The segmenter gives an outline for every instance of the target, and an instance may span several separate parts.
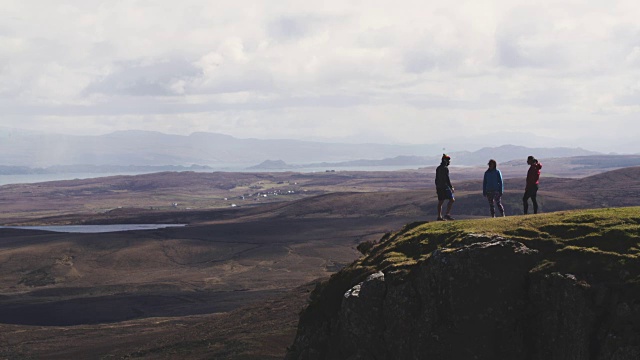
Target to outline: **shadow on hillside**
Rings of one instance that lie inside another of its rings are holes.
[[[157,294],[123,294],[37,303],[22,303],[4,304],[0,309],[0,323],[20,325],[55,326],[65,326],[120,322],[127,320],[154,317],[176,317],[225,312],[236,309],[239,305],[266,298],[278,293],[278,291],[229,291],[225,292],[180,292]]]

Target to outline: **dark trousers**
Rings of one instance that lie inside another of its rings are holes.
[[[497,206],[500,212],[500,214],[504,216],[504,208],[501,202],[501,198],[502,194],[498,192],[488,192],[486,196],[488,200],[490,208],[490,213],[493,218],[495,215],[495,206]]]
[[[536,197],[538,189],[538,185],[534,185],[528,189],[526,189],[523,197],[524,215],[528,214],[528,199],[531,198],[533,205],[533,210],[534,214],[537,214],[538,210],[538,206]]]

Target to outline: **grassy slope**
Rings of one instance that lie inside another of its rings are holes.
[[[315,318],[321,313],[330,316],[339,308],[341,296],[348,288],[361,281],[369,274],[379,270],[386,272],[406,271],[430,257],[434,250],[448,251],[469,242],[472,234],[499,236],[523,242],[526,246],[539,250],[542,255],[541,260],[534,271],[570,273],[587,282],[604,282],[640,297],[640,207],[581,210],[502,218],[445,222],[415,223],[407,225],[399,232],[385,236],[368,254],[333,276],[330,281],[322,284],[313,292],[311,305],[302,316],[308,319]]]

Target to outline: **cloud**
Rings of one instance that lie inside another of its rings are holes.
[[[202,76],[202,71],[186,60],[177,58],[169,59],[154,59],[150,61],[127,61],[114,64],[114,69],[107,75],[89,85],[84,91],[87,95],[96,94],[112,95],[151,96],[172,96],[185,94],[185,86]]]
[[[553,18],[554,14],[538,6],[518,6],[509,11],[497,28],[496,37],[496,54],[499,65],[511,68],[518,68],[525,67],[549,69],[566,64],[566,52],[571,45],[559,39],[567,29],[559,29],[558,20]]]
[[[640,43],[636,1],[622,0],[611,3],[542,0],[534,6],[523,0],[460,1],[454,5],[433,1],[326,1],[321,5],[286,0],[274,2],[247,0],[214,3],[200,0],[137,2],[71,1],[39,2],[8,0],[3,3],[3,22],[0,26],[0,106],[4,126],[56,127],[67,132],[132,128],[155,128],[181,132],[223,130],[229,133],[284,137],[340,136],[344,138],[365,134],[369,138],[416,142],[437,140],[445,124],[456,124],[456,133],[487,133],[498,127],[518,132],[540,123],[538,132],[569,134],[577,119],[589,119],[597,129],[601,117],[611,116],[609,127],[630,129],[620,116],[638,114],[637,80],[640,70]],[[73,125],[74,118],[81,119],[83,126]],[[247,129],[260,123],[259,130]]]
[[[279,17],[269,22],[267,26],[267,32],[269,36],[275,39],[285,41],[298,40],[312,35],[322,30],[323,26],[328,25],[327,23],[331,21],[331,17],[325,17],[312,14],[301,14],[299,15],[289,15]]]

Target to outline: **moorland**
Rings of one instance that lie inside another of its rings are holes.
[[[98,234],[76,234],[6,228],[0,229],[0,358],[167,358],[282,359],[295,334],[298,315],[318,279],[326,278],[360,257],[359,244],[376,241],[410,223],[421,224],[435,219],[436,196],[433,187],[433,167],[393,172],[253,173],[216,173],[174,172],[0,186],[0,225],[31,225],[157,223],[187,224],[178,228]],[[539,199],[543,213],[565,210],[633,206],[640,205],[640,168],[568,168],[550,163],[544,168]],[[482,168],[451,169],[457,198],[454,213],[459,219],[487,218],[488,210],[481,193]],[[526,164],[503,166],[506,190],[504,201],[508,216],[521,216],[521,200]]]

